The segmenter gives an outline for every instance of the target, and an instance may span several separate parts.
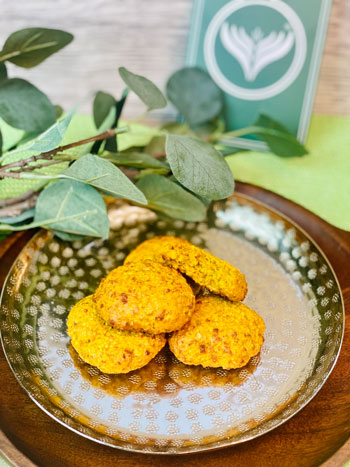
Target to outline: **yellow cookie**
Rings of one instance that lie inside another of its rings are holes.
[[[178,270],[191,278],[199,285],[206,288],[213,293],[224,296],[233,301],[240,301],[244,299],[247,292],[247,284],[244,276],[239,270],[229,263],[193,245],[187,240],[170,236],[163,236],[153,238],[142,243],[134,250],[129,254],[125,261],[125,265],[131,262],[150,260],[155,261]]]
[[[180,330],[172,334],[169,340],[170,349],[181,362],[190,365],[201,365],[205,367],[221,367],[227,370],[241,367],[247,364],[250,358],[258,354],[263,343],[263,336],[265,329],[264,321],[257,313],[241,303],[228,301],[220,297],[212,295],[207,295],[197,299],[195,310],[189,322]]]
[[[195,298],[191,288],[183,276],[175,270],[157,263],[139,262],[119,267],[110,272],[101,282],[94,295],[94,299],[101,317],[115,328],[136,331],[142,331],[157,334],[178,330],[189,320],[194,310]]]
[[[112,328],[110,325],[101,319],[91,295],[81,300],[73,306],[69,314],[67,323],[69,337],[70,335],[72,345],[82,359],[86,362],[96,367],[101,371],[105,373],[125,373],[142,367],[148,363],[164,346],[166,342],[165,334],[155,335],[151,335],[144,333],[129,332]]]

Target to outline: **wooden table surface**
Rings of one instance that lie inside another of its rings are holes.
[[[328,257],[338,277],[344,297],[347,316],[344,343],[337,363],[331,375],[319,393],[305,408],[290,420],[278,428],[254,440],[233,447],[206,453],[181,456],[156,456],[130,453],[103,446],[81,437],[60,425],[39,409],[28,397],[20,387],[12,374],[2,353],[0,357],[1,390],[0,395],[0,427],[3,431],[0,435],[0,448],[20,466],[31,466],[31,461],[38,465],[51,467],[78,466],[91,466],[95,467],[115,465],[122,466],[163,466],[214,467],[251,466],[306,467],[319,465],[331,458],[325,465],[338,467],[350,458],[350,444],[343,445],[350,437],[350,278],[349,270],[350,258],[350,234],[332,227],[301,207],[265,190],[238,182],[237,191],[251,196],[262,201],[286,214],[304,228],[316,241]],[[30,237],[31,233],[12,235],[0,244],[0,283],[2,283],[15,257]]]

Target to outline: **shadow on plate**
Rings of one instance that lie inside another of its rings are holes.
[[[100,389],[115,397],[122,398],[131,393],[157,393],[163,397],[174,397],[181,389],[191,390],[197,387],[229,387],[239,386],[251,376],[258,367],[260,360],[260,355],[253,357],[245,367],[232,370],[226,370],[219,368],[204,368],[200,366],[191,366],[181,363],[171,352],[167,346],[153,359],[144,367],[126,374],[117,374],[113,375],[103,373],[95,367],[85,363],[70,344],[69,351],[74,364],[84,379],[90,382],[93,387]]]

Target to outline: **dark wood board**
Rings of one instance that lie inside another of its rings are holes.
[[[273,431],[251,441],[233,447],[211,452],[182,456],[158,456],[129,453],[100,445],[75,434],[50,418],[33,403],[19,386],[9,368],[1,351],[0,358],[1,389],[0,394],[0,437],[0,447],[18,466],[31,465],[25,456],[37,465],[53,467],[76,466],[156,466],[217,467],[252,466],[256,467],[275,466],[281,467],[300,466],[318,466],[338,452],[327,464],[337,466],[346,460],[349,453],[349,443],[340,449],[350,436],[350,233],[336,229],[301,207],[268,191],[247,184],[237,183],[237,190],[265,203],[290,217],[309,233],[325,253],[332,265],[340,282],[346,309],[345,335],[342,349],[336,365],[331,375],[317,396],[300,412],[290,420]],[[13,261],[33,233],[29,232],[10,236],[0,244],[0,285],[2,284]]]

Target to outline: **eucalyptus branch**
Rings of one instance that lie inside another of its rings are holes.
[[[38,160],[50,160],[50,164],[49,163],[31,166],[30,171],[49,165],[60,163],[64,160],[58,160],[51,161],[52,158],[59,153],[72,148],[75,147],[92,142],[107,139],[117,135],[118,134],[128,131],[128,127],[121,127],[123,128],[110,129],[98,135],[62,146],[60,146],[52,150],[11,163],[0,166],[0,178],[10,177],[11,178],[19,178],[19,172],[8,172],[8,168],[9,169],[20,167],[25,167],[29,164]],[[29,170],[26,169],[22,169],[21,172]]]
[[[19,196],[5,199],[4,200],[0,200],[0,208],[11,206],[26,200],[32,197],[35,193],[36,192],[32,189]]]
[[[32,170],[23,169],[20,171],[15,171],[5,172],[5,174],[0,174],[0,179],[3,178],[26,179],[35,180],[48,180],[46,181],[64,179],[73,180],[77,180],[85,184],[90,184],[88,180],[83,180],[63,173],[59,173],[54,175],[50,175],[33,172]],[[123,172],[131,181],[135,180],[139,172],[135,170],[126,169],[122,167],[119,167],[119,170]],[[50,161],[56,164],[62,161]],[[38,166],[34,166],[34,168],[38,168]],[[89,180],[92,181],[93,179]]]
[[[38,160],[44,160],[51,159],[52,155],[39,154],[39,155],[32,156],[28,158],[24,159],[22,159],[18,161],[0,166],[0,177],[2,172],[9,170],[7,169],[27,166],[28,164],[32,162],[36,162]]]
[[[3,178],[25,179],[38,180],[45,180],[43,179],[49,180],[61,178],[69,178],[62,175],[64,174],[51,175],[36,173],[32,171],[28,172],[24,169],[23,170],[17,171],[13,171],[5,172],[4,174],[0,174],[0,179]]]
[[[59,164],[63,162],[65,162],[65,160],[64,160],[54,159],[56,160],[51,160],[44,163],[39,164],[31,166],[27,166],[16,172],[24,173],[22,172],[31,172],[35,170],[43,168],[49,166]],[[0,178],[4,178],[8,172],[5,172],[3,175],[0,171]],[[13,173],[15,172],[10,172]]]
[[[0,179],[3,178],[10,178],[19,179],[20,177],[21,172],[3,172],[5,173],[0,173]]]
[[[127,132],[130,129],[127,127],[120,127],[122,128],[110,129],[98,135],[82,140],[75,142],[62,146],[60,146],[50,151],[48,151],[44,153],[41,154],[43,155],[54,155],[58,153],[58,152],[62,152],[69,149],[92,142],[111,138],[119,134]]]
[[[213,133],[210,137],[210,141],[213,142],[220,142],[220,141],[225,139],[226,138],[233,138],[242,136],[259,132],[261,131],[261,128],[256,126],[250,126],[244,128],[224,133],[218,132]]]
[[[37,194],[33,194],[30,198],[12,205],[0,209],[0,217],[15,217],[21,214],[22,212],[35,206],[37,198]]]
[[[127,169],[123,167],[118,167],[120,171],[122,171],[129,179],[133,181],[135,179],[139,172],[138,170]]]
[[[24,169],[16,171],[12,171],[1,173],[0,174],[0,179],[8,178],[19,179],[23,179],[23,178],[35,180],[47,179],[51,179],[58,178],[58,176],[53,176],[37,173],[31,173],[34,171],[30,170],[28,172],[26,168],[24,168]],[[59,162],[55,161],[55,165]]]

